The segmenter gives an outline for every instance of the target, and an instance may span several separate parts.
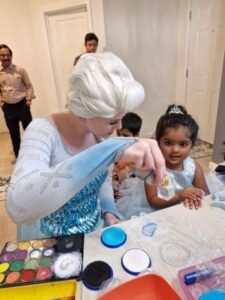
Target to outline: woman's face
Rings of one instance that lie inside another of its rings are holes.
[[[113,118],[104,118],[98,117],[87,119],[86,118],[86,123],[88,130],[98,137],[106,138],[110,136],[116,129],[120,128],[120,123],[122,116],[123,115],[119,114]]]

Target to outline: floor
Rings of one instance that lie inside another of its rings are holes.
[[[12,161],[14,157],[12,151],[10,138],[8,134],[6,133],[1,133],[0,136],[1,153],[0,156],[0,176],[7,176],[11,175],[14,165],[10,162]],[[7,241],[11,241],[16,240],[16,226],[9,218],[6,212],[5,205],[5,201],[0,201],[0,250],[4,245]],[[205,156],[207,157],[202,157],[195,160],[202,166],[202,168],[206,174],[209,170],[208,166],[211,160],[211,156]]]

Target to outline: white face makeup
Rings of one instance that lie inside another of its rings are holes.
[[[109,137],[112,133],[113,134],[116,129],[120,128],[121,115],[117,115],[116,117],[112,118],[102,118],[98,117],[94,118],[86,119],[86,125],[87,127],[95,136],[105,138]]]

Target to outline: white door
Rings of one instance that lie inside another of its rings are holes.
[[[208,142],[213,143],[219,94],[220,80],[221,82],[222,63],[223,55],[221,50],[224,49],[224,42],[225,38],[224,29],[224,15],[220,12],[224,11],[225,0],[191,0],[191,7],[190,39],[189,44],[188,69],[186,100],[185,104],[190,114],[191,113],[198,123],[200,128],[199,137]],[[223,30],[223,36],[221,33]]]
[[[68,78],[71,73],[73,67],[74,59],[76,56],[84,52],[84,39],[85,35],[90,29],[90,23],[88,19],[87,11],[85,7],[76,9],[75,7],[71,10],[57,11],[48,15],[47,14],[48,33],[48,37],[50,48],[51,53],[54,76],[58,100],[60,110],[64,109],[66,105],[66,97],[68,89]]]

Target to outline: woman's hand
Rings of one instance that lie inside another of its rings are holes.
[[[165,172],[165,161],[156,141],[152,139],[140,139],[135,143],[133,144],[125,150],[121,158],[123,160],[131,162],[136,170],[138,170],[138,173],[144,177],[148,173],[152,170],[155,174],[154,184],[159,184],[162,180],[164,176]]]
[[[108,212],[104,214],[105,224],[107,226],[115,225],[116,224],[120,223],[120,221],[116,216],[111,213]]]

